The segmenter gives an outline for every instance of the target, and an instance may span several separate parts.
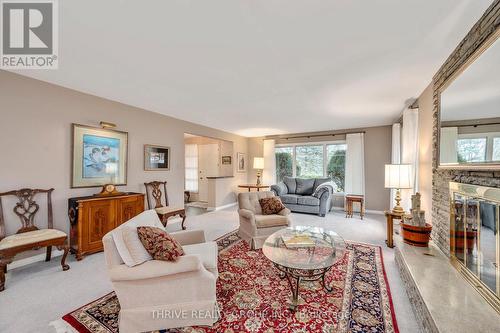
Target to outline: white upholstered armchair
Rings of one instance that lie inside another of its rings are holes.
[[[122,228],[128,227],[149,226],[163,227],[155,211],[150,210],[142,213],[107,234],[103,238],[105,256],[108,272],[121,307],[119,322],[119,329],[121,333],[150,331],[164,329],[197,325],[212,325],[217,319],[216,285],[217,275],[217,243],[206,241],[202,230],[176,232],[171,234],[182,246],[185,253],[174,262],[154,260],[149,260],[130,268],[124,261],[122,255],[127,256],[127,248],[120,237]]]
[[[243,192],[238,194],[239,214],[240,223],[239,232],[240,237],[247,241],[249,244],[251,249],[257,249],[261,248],[266,238],[273,233],[290,225],[290,221],[289,216],[290,212],[289,208],[285,208],[277,214],[269,215],[262,215],[262,210],[259,201],[262,198],[274,197],[275,196],[274,192],[268,191],[261,191],[257,192]]]

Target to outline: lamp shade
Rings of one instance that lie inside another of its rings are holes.
[[[385,164],[385,188],[402,189],[409,189],[413,187],[412,176],[412,166],[409,164]]]
[[[253,164],[253,168],[256,169],[264,169],[264,158],[262,157],[254,157]]]

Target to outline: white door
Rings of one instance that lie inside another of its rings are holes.
[[[199,153],[198,151],[199,165],[199,201],[208,202],[208,182],[207,177],[218,175],[219,144],[208,144],[206,145],[198,145]]]

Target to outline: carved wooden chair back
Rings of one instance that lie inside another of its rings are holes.
[[[12,211],[19,217],[22,226],[17,232],[17,234],[36,230],[40,230],[34,223],[35,216],[41,206],[33,198],[38,194],[47,194],[47,213],[48,211],[47,226],[49,229],[53,229],[53,216],[51,196],[54,189],[52,188],[47,190],[41,189],[34,189],[25,188],[21,189],[0,193],[0,240],[6,237],[6,233],[5,226],[2,203],[2,197],[12,196],[16,196],[18,201]]]
[[[160,182],[162,181],[152,181],[144,184],[146,188],[146,194],[148,206],[148,209],[158,208],[170,205],[169,204],[167,190],[166,186],[167,182],[166,181]],[[164,199],[165,205],[162,204],[162,186],[163,188],[163,192],[165,200]],[[151,203],[151,196],[154,200],[154,207]]]

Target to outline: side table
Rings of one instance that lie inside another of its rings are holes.
[[[242,184],[237,186],[240,188],[244,188],[248,189],[248,192],[252,191],[250,190],[252,189],[256,189],[256,191],[260,191],[260,189],[265,189],[270,187],[269,185],[265,185],[247,184]]]
[[[387,226],[386,225],[387,232],[387,236],[386,243],[389,248],[393,248],[394,246],[393,238],[394,220],[402,220],[404,213],[395,213],[391,211],[385,211],[386,220]]]
[[[346,214],[346,218],[352,218],[353,216],[353,203],[357,201],[360,205],[360,218],[363,219],[364,213],[364,195],[347,194],[345,203],[346,207],[345,206]]]

